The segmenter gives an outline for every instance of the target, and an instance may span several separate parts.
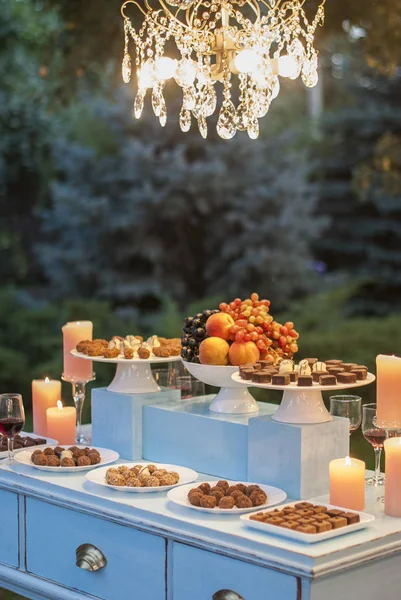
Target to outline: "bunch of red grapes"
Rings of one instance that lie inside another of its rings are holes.
[[[259,294],[253,293],[249,299],[243,300],[237,298],[229,303],[222,303],[219,305],[220,311],[228,314],[234,319],[235,323],[230,329],[230,340],[238,342],[245,342],[252,341],[257,344],[263,359],[272,351],[279,356],[291,358],[298,350],[298,345],[296,341],[299,337],[299,333],[294,328],[294,323],[289,321],[283,325],[274,320],[272,315],[269,314],[270,301],[266,299],[259,300]]]

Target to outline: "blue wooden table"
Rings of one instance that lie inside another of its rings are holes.
[[[216,593],[218,600],[302,600],[382,600],[398,598],[401,594],[401,520],[383,516],[383,505],[376,502],[377,493],[373,487],[368,489],[366,511],[377,516],[374,525],[367,529],[314,545],[301,544],[245,528],[237,517],[201,513],[169,503],[165,493],[125,494],[97,487],[85,481],[84,474],[51,474],[18,465],[11,467],[0,464],[0,585],[33,599],[75,600],[98,598],[110,600],[211,600]],[[85,543],[101,550],[108,564],[97,572],[76,567],[76,549]],[[230,597],[220,590],[232,590]],[[213,479],[201,474],[200,479]]]

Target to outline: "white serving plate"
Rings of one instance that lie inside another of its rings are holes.
[[[151,354],[149,358],[145,359],[138,358],[126,359],[122,354],[118,357],[114,358],[106,358],[102,356],[89,356],[85,354],[77,352],[76,350],[72,350],[71,354],[75,357],[96,362],[100,362],[116,364],[126,364],[165,363],[181,360],[180,356],[162,357],[158,357]]]
[[[205,513],[224,514],[237,515],[256,511],[256,507],[244,508],[239,508],[235,507],[231,509],[209,508],[198,507],[191,505],[187,497],[188,493],[194,486],[192,485],[186,485],[169,491],[167,496],[170,501],[176,504]],[[288,495],[282,490],[272,486],[261,484],[256,484],[253,482],[240,482],[228,481],[229,485],[234,485],[237,483],[244,483],[244,485],[258,485],[266,493],[268,498],[266,503],[258,507],[257,506],[258,511],[274,506],[284,501]],[[209,483],[212,487],[216,485],[217,481],[209,481]]]
[[[98,451],[101,456],[101,462],[97,465],[80,466],[70,467],[56,467],[35,465],[31,460],[31,455],[38,447],[23,451],[15,455],[15,461],[26,466],[29,466],[36,469],[56,473],[66,473],[87,471],[113,463],[119,458],[119,454],[113,450],[92,446],[87,446]],[[46,447],[55,448],[57,444],[54,445],[46,444]],[[75,445],[79,448],[84,449],[86,445]],[[68,445],[62,445],[67,449]]]
[[[141,487],[139,488],[123,486],[114,486],[107,483],[105,478],[107,470],[107,468],[102,468],[91,471],[86,474],[86,479],[92,483],[109,489],[113,489],[120,492],[139,493],[147,493],[164,492],[185,484],[195,481],[198,477],[198,473],[191,469],[175,465],[157,463],[146,461],[137,461],[139,462],[127,463],[117,466],[126,466],[130,468],[136,465],[141,465],[145,466],[151,464],[156,466],[161,469],[165,469],[169,471],[174,471],[179,474],[180,478],[178,483],[170,486],[148,487]]]
[[[253,513],[241,516],[240,518],[246,526],[267,533],[294,540],[305,543],[315,543],[350,533],[364,528],[370,525],[376,518],[372,515],[367,513],[345,509],[341,507],[336,506],[319,502],[318,504],[333,509],[338,509],[359,514],[360,518],[360,522],[355,524],[321,533],[313,534],[308,534],[257,521],[251,520],[250,517],[261,510],[253,511]],[[296,502],[284,505],[287,506],[294,506]]]
[[[297,383],[291,383],[288,385],[274,385],[266,383],[256,383],[252,381],[242,379],[238,370],[232,376],[233,381],[237,383],[242,383],[243,386],[275,390],[286,391],[290,390],[307,391],[315,390],[318,391],[328,391],[358,388],[370,384],[375,381],[375,377],[372,373],[368,373],[367,378],[352,384],[339,383],[338,381],[336,385],[323,386],[313,381],[312,386],[298,386]]]
[[[32,433],[25,432],[21,432],[20,435],[21,437],[42,438],[46,438],[47,441],[46,444],[39,445],[26,448],[20,448],[14,450],[14,455],[20,453],[24,451],[29,450],[41,449],[48,446],[57,445],[58,441],[50,438]],[[0,459],[8,457],[8,451],[3,451],[5,452],[0,452]]]

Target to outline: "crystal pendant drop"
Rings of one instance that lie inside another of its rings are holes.
[[[205,138],[206,140],[208,131],[207,124],[205,117],[202,115],[200,115],[198,119],[198,124],[199,130],[204,140]]]
[[[271,98],[272,100],[276,98],[278,95],[280,91],[280,85],[279,78],[276,76],[273,81],[272,87],[271,90],[272,94]]]
[[[238,106],[236,116],[235,123],[237,130],[242,131],[246,131],[248,127],[249,118],[248,120],[248,118],[246,106],[242,103]]]
[[[258,119],[264,117],[267,113],[270,107],[271,100],[271,96],[270,92],[267,92],[263,90],[259,90],[255,95],[255,103],[256,107],[255,111],[255,115]]]
[[[130,56],[127,52],[124,56],[122,64],[122,76],[124,83],[129,83],[131,78],[131,58]]]
[[[249,122],[247,130],[249,137],[254,140],[258,138],[259,134],[259,126],[258,119],[255,117],[250,117]]]
[[[318,81],[318,65],[316,56],[313,56],[309,59],[305,59],[303,64],[302,75],[302,80],[305,86],[310,88],[315,86]]]
[[[167,120],[167,116],[166,103],[164,102],[165,103],[161,105],[159,117],[159,122],[162,127],[164,127],[166,124]]]
[[[136,119],[140,118],[142,114],[144,105],[145,93],[138,91],[134,103],[134,108],[133,112]]]
[[[163,106],[165,110],[166,109],[166,105],[163,94],[162,90],[162,86],[159,85],[154,87],[152,94],[152,105],[154,113],[158,118],[162,112]]]
[[[190,111],[182,107],[181,112],[180,110],[179,123],[180,127],[183,132],[187,132],[190,130],[191,124],[191,115]]]
[[[234,106],[231,100],[225,100],[222,105],[219,115],[217,126],[217,131],[220,137],[227,140],[233,138],[236,132],[236,127],[235,123],[236,115],[236,111]]]
[[[204,117],[209,117],[215,112],[217,104],[217,98],[215,90],[212,85],[208,85],[205,89],[203,94],[202,101],[201,111]]]
[[[184,89],[183,98],[183,107],[187,110],[191,110],[195,109],[196,103],[196,91],[194,86],[189,86]]]

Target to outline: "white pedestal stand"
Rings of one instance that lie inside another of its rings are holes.
[[[116,373],[113,380],[107,388],[108,391],[129,394],[142,394],[158,392],[160,388],[154,379],[151,370],[151,364],[166,364],[181,360],[178,356],[165,358],[153,357],[152,356],[148,359],[130,359],[120,358],[108,359],[101,357],[92,357],[79,353],[75,349],[71,353],[76,357],[101,363],[109,363],[117,365]]]
[[[345,390],[357,388],[367,385],[375,381],[375,376],[369,372],[366,380],[360,381],[354,384],[343,384],[339,383],[334,386],[322,386],[316,383],[311,386],[298,386],[295,382],[286,386],[277,386],[269,384],[259,384],[241,379],[238,371],[232,375],[233,381],[246,387],[255,387],[270,390],[278,390],[284,392],[281,404],[272,419],[276,422],[294,424],[310,424],[323,423],[331,421],[332,417],[325,407],[321,391]]]

